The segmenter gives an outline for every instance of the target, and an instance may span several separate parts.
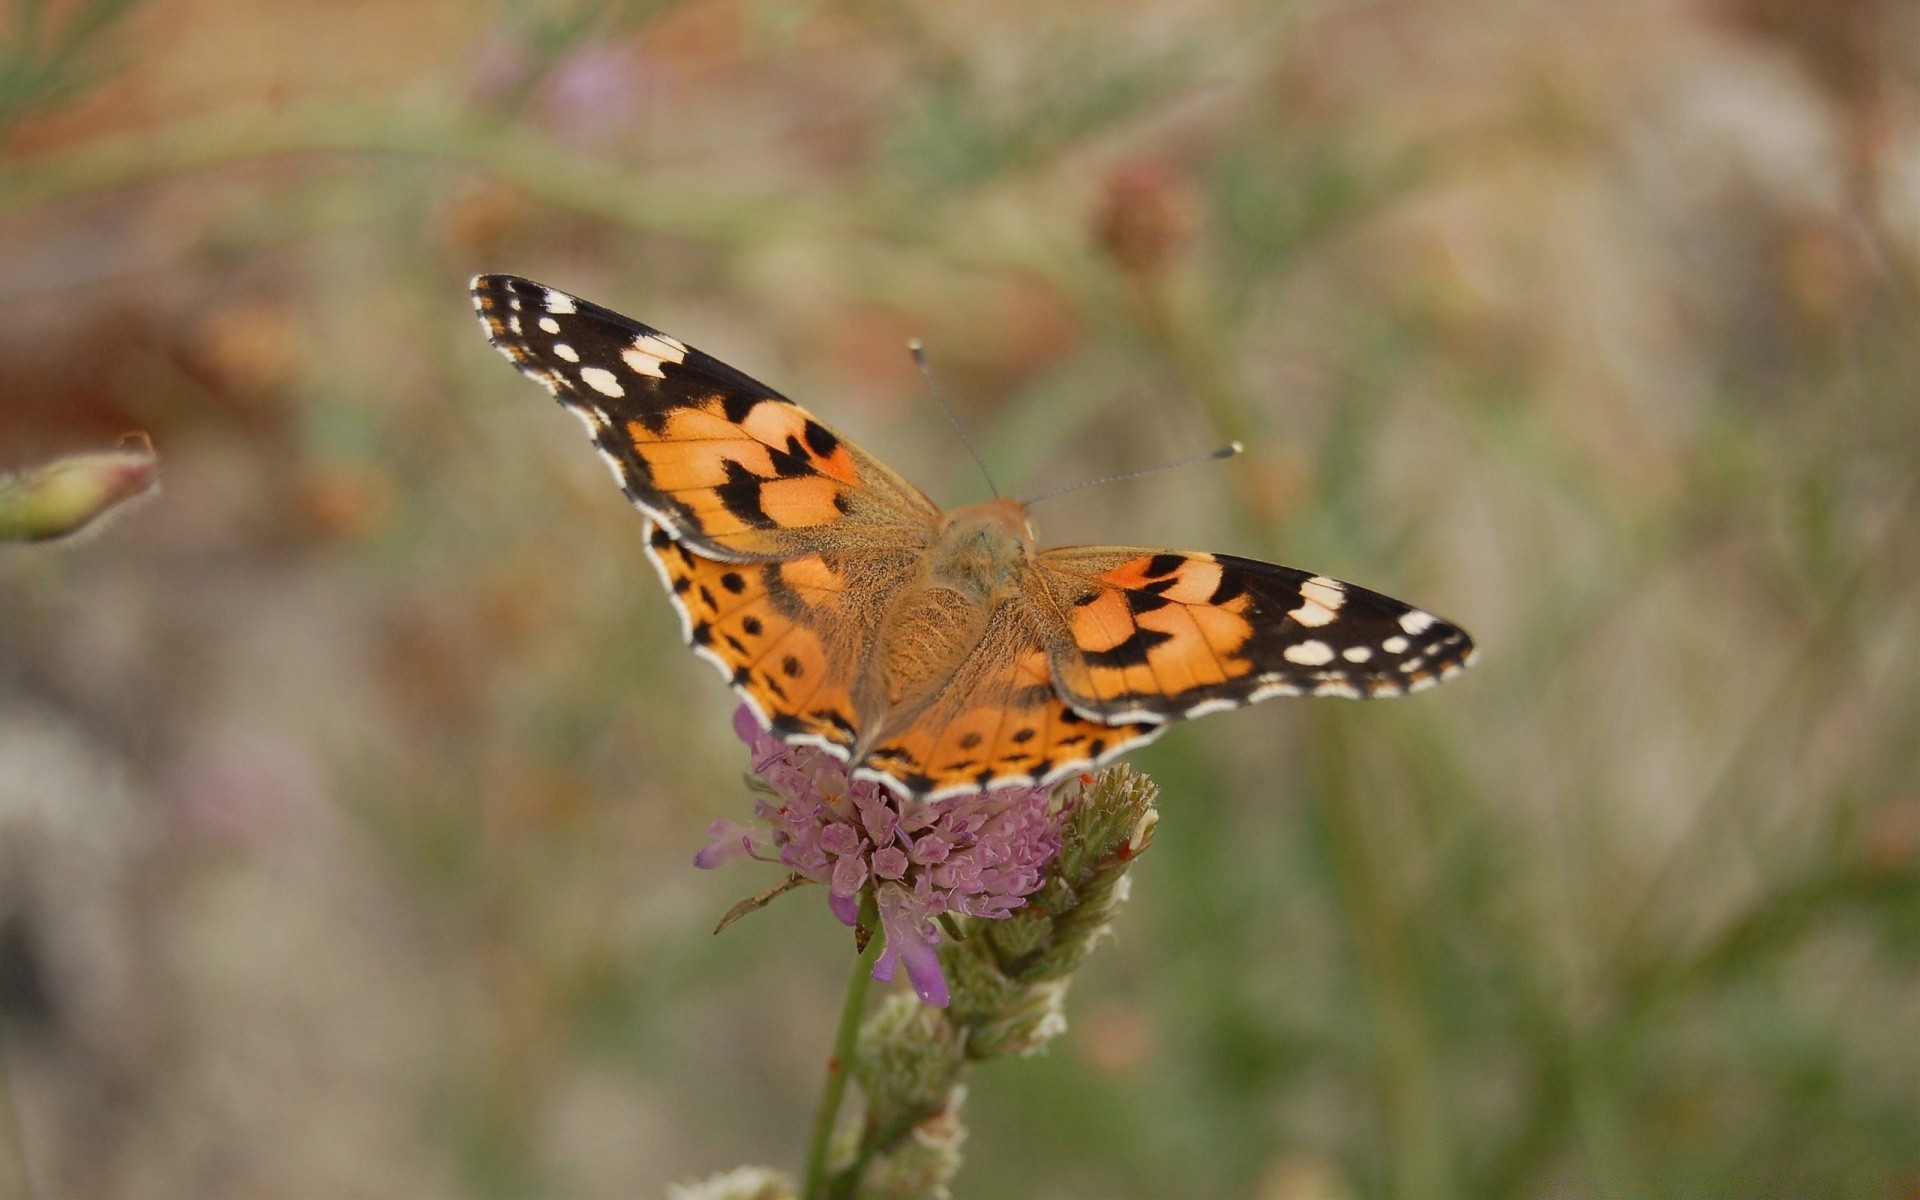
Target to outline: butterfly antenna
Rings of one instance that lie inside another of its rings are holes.
[[[916,364],[925,378],[931,392],[974,459],[986,480],[995,498],[1001,495],[984,459],[970,435],[942,394],[935,380],[920,340],[916,338],[909,341],[908,348]]]
[[[1155,466],[1078,482],[1046,492],[1025,502],[1027,507],[1072,491],[1123,481],[1174,470],[1205,462],[1230,458],[1243,452],[1245,446],[1237,440],[1209,452]]]

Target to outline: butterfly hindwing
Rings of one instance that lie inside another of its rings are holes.
[[[662,526],[649,522],[647,549],[682,619],[684,637],[699,654],[713,663],[774,733],[787,740],[815,744],[847,759],[874,704],[862,685],[871,641],[870,622],[861,605],[888,600],[910,573],[912,553],[828,553],[767,562],[713,560],[674,540]]]
[[[713,557],[760,561],[804,553],[864,536],[869,540],[923,537],[940,514],[921,492],[785,397],[708,355],[611,310],[515,276],[484,275],[471,284],[475,303],[495,347],[582,419],[628,497],[678,541]]]
[[[1158,723],[1109,724],[1088,719],[1067,705],[1054,687],[1046,648],[1024,601],[1008,600],[992,611],[980,640],[937,695],[911,711],[892,716],[862,760],[857,775],[882,778],[919,796],[938,796],[1009,785],[1050,783],[1150,740],[1164,730]]]
[[[1300,570],[1227,555],[1089,547],[1049,550],[1038,556],[1036,577],[1049,599],[1035,610],[1060,614],[1046,634],[1057,686],[1076,709],[1108,721],[1167,721],[1280,695],[1387,696],[1420,690],[1465,668],[1473,654],[1472,640],[1458,627],[1380,593]]]

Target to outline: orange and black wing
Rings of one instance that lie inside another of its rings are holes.
[[[1461,628],[1386,595],[1308,572],[1229,555],[1106,547],[1049,549],[1038,558],[1031,603],[1044,629],[1054,679],[1065,699],[1081,712],[1107,722],[1163,722],[1282,695],[1389,696],[1421,690],[1455,674],[1472,661],[1474,644]]]
[[[850,757],[863,725],[863,714],[876,706],[863,689],[872,631],[855,596],[885,597],[912,574],[913,552],[822,553],[766,562],[724,562],[696,553],[650,522],[647,549],[681,617],[686,641],[719,671],[777,737],[827,748],[843,760]]]
[[[860,540],[872,542],[924,541],[940,513],[923,493],[782,395],[712,357],[616,312],[519,277],[483,274],[472,281],[474,303],[494,347],[580,417],[628,497],[677,541],[711,557],[741,561],[786,558]]]
[[[1047,784],[1107,760],[1158,735],[1165,728],[1157,723],[1111,723],[1089,719],[1064,701],[1053,684],[1046,646],[1026,604],[1016,600],[1000,603],[990,616],[980,641],[938,692],[909,712],[892,712],[856,767],[855,776],[877,779],[924,799],[1004,786]]]

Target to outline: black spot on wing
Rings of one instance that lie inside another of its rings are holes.
[[[1093,666],[1102,667],[1122,668],[1147,664],[1149,651],[1154,647],[1173,639],[1174,635],[1170,633],[1136,626],[1128,638],[1107,650],[1082,652],[1085,661]]]
[[[796,438],[789,437],[786,448],[768,447],[769,458],[777,476],[781,478],[792,478],[816,473],[812,460],[801,449]]]
[[[804,434],[806,444],[818,455],[823,458],[832,455],[839,445],[839,439],[830,431],[815,421],[810,420],[806,423]]]
[[[723,413],[726,419],[736,424],[743,422],[752,411],[762,402],[765,397],[747,392],[729,390],[719,393]]]
[[[1150,558],[1142,571],[1142,575],[1152,580],[1174,574],[1187,560],[1187,556],[1175,553],[1157,553]]]
[[[737,461],[728,458],[725,462],[727,481],[714,488],[714,492],[730,514],[749,526],[759,526],[769,523],[760,501],[762,479]]]
[[[1168,600],[1157,590],[1139,589],[1126,589],[1123,593],[1131,613],[1136,616],[1168,606],[1172,602]],[[1163,581],[1168,584],[1177,583],[1177,580]],[[1158,583],[1150,588],[1161,588]]]

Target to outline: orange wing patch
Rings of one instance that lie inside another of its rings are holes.
[[[1256,665],[1243,654],[1255,631],[1247,613],[1252,601],[1244,593],[1212,602],[1222,580],[1221,565],[1209,556],[1156,554],[1132,557],[1107,567],[1091,580],[1077,581],[1064,608],[1066,633],[1074,652],[1057,656],[1054,666],[1068,695],[1093,701],[1098,712],[1129,709],[1136,697],[1174,698],[1210,692],[1256,673]],[[1160,706],[1145,705],[1141,710],[1165,718]]]
[[[788,740],[816,743],[845,757],[857,738],[858,717],[848,673],[830,646],[831,631],[809,618],[833,576],[824,563],[806,575],[809,586],[802,594],[784,577],[794,564],[732,563],[705,558],[676,542],[656,525],[649,530],[648,550],[683,619],[683,633],[695,650],[714,664],[741,695],[755,706],[766,725]]]
[[[1056,692],[1046,651],[1022,604],[1004,604],[994,612],[982,640],[945,688],[914,713],[891,719],[855,772],[932,798],[1002,786],[1047,784],[1157,737],[1164,727],[1151,723],[1106,724],[1088,719],[1066,704]]]

